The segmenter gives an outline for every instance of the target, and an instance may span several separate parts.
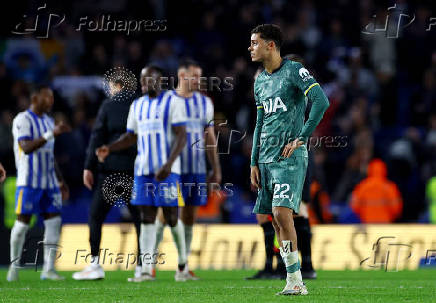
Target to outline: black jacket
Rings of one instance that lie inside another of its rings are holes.
[[[116,172],[120,171],[133,173],[134,167],[134,162],[137,152],[137,147],[134,145],[128,149],[110,153],[103,163],[98,162],[95,152],[96,148],[114,141],[126,132],[127,117],[128,117],[130,106],[133,101],[133,97],[132,99],[119,101],[111,99],[106,99],[100,107],[93,129],[87,151],[85,163],[85,169],[87,169],[104,173]]]

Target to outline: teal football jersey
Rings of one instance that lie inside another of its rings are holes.
[[[263,121],[261,128],[258,163],[267,163],[279,161],[284,146],[300,136],[304,125],[305,111],[307,103],[306,96],[310,89],[318,84],[306,68],[301,64],[292,60],[283,59],[281,66],[271,74],[264,70],[257,78],[254,85],[254,95],[257,108],[264,110]],[[304,145],[294,151],[295,156],[303,156],[307,157],[307,147]]]

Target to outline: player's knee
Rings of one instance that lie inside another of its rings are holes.
[[[30,223],[31,217],[32,216],[26,215],[18,215],[17,218],[17,220],[23,223],[28,224]]]
[[[154,224],[155,222],[155,216],[153,216],[149,214],[142,214],[141,217],[141,223],[146,224]]]
[[[280,227],[275,220],[272,220],[272,224],[274,229],[277,234],[281,233],[280,232]]]
[[[181,209],[181,216],[180,216],[183,223],[187,225],[192,225],[194,224],[196,211],[195,207],[190,206],[186,206]]]
[[[90,224],[95,223],[100,223],[104,222],[105,218],[97,211],[91,211],[89,215],[89,222]]]
[[[185,215],[181,217],[182,222],[187,225],[193,225],[194,223],[194,216],[190,215]]]
[[[273,208],[273,210],[272,211],[275,223],[275,224],[280,225],[280,221],[282,216],[281,212],[279,208]]]
[[[268,222],[268,215],[264,214],[256,214],[256,217],[258,224],[262,224]]]
[[[178,219],[177,213],[174,214],[172,213],[170,214],[165,217],[165,221],[167,222],[170,227],[175,227],[177,225]]]

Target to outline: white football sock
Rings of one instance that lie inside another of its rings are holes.
[[[154,223],[148,224],[142,223],[141,226],[140,237],[139,241],[140,243],[140,247],[142,262],[142,267],[141,269],[142,273],[147,273],[151,275],[152,273],[152,265],[155,261],[153,257],[153,253],[156,241],[156,227]]]
[[[54,270],[54,265],[57,253],[57,245],[60,237],[61,227],[61,216],[57,216],[52,218],[44,220],[45,231],[44,232],[44,262],[43,271],[47,271]]]
[[[91,256],[91,260],[90,265],[92,265],[94,267],[98,267],[99,263],[99,256]]]
[[[16,220],[13,227],[11,231],[10,240],[10,252],[11,264],[15,266],[19,266],[25,239],[26,234],[29,228],[29,225],[17,220]]]
[[[186,257],[188,258],[190,254],[191,250],[191,245],[193,234],[193,225],[187,225],[182,223],[184,222],[181,222],[184,226],[185,241],[186,249]]]
[[[156,227],[156,242],[154,252],[157,253],[159,252],[158,248],[163,238],[163,234],[165,226],[159,219],[156,219],[155,223]]]
[[[291,241],[289,240],[283,240],[282,243],[282,247],[280,247],[280,253],[282,257],[286,267],[287,274],[287,278],[291,279],[292,280],[302,281],[298,251],[299,250],[291,251]]]
[[[179,219],[176,226],[172,227],[171,226],[171,231],[176,247],[178,251],[178,264],[181,265],[185,265],[187,261],[186,256],[186,250],[185,237],[184,228],[183,224],[180,219]]]

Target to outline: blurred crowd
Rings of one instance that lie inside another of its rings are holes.
[[[252,134],[256,116],[252,90],[257,64],[251,63],[248,51],[250,30],[259,23],[274,23],[281,26],[285,39],[281,55],[293,53],[303,57],[307,68],[313,73],[329,98],[331,105],[313,136],[309,147],[314,156],[313,209],[318,222],[344,222],[367,221],[364,210],[356,206],[362,204],[361,184],[368,178],[368,165],[377,157],[379,165],[385,166],[385,178],[399,190],[394,199],[402,206],[384,219],[388,222],[436,222],[429,211],[432,203],[436,203],[436,191],[429,189],[436,176],[436,28],[427,32],[430,18],[436,15],[431,1],[415,3],[402,0],[395,1],[395,9],[388,11],[394,2],[369,0],[301,1],[267,0],[261,1],[211,0],[165,1],[98,1],[92,7],[84,1],[46,7],[57,13],[66,14],[65,22],[50,30],[49,39],[36,39],[31,36],[8,35],[1,40],[0,57],[0,90],[2,94],[0,122],[0,158],[9,174],[14,171],[11,126],[14,116],[29,106],[29,86],[41,82],[51,83],[55,90],[54,117],[73,125],[73,131],[56,140],[56,157],[74,196],[75,192],[83,189],[82,174],[86,148],[98,108],[105,96],[94,76],[101,76],[113,66],[125,66],[138,76],[142,67],[149,63],[157,64],[171,76],[175,75],[179,58],[188,56],[200,61],[205,76],[232,77],[233,90],[208,91],[215,104],[215,119],[221,121],[219,146],[224,182],[233,183],[240,194],[240,203],[252,204],[256,196],[249,189],[249,162]],[[76,31],[81,16],[97,16],[103,12],[126,19],[166,19],[166,31],[133,33]],[[410,25],[400,29],[395,38],[400,13],[416,17]],[[37,6],[28,0],[26,11],[36,11]],[[386,30],[362,32],[366,28],[383,28],[388,19]],[[17,17],[25,13],[18,10]]]

